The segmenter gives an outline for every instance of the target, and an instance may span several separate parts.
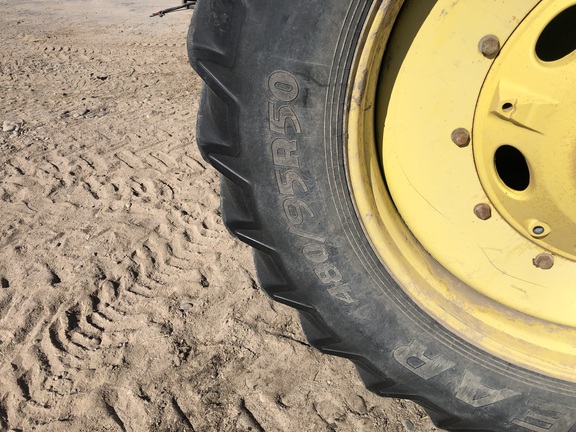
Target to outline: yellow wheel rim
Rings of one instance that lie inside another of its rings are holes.
[[[576,0],[509,0],[454,2],[450,0],[406,2],[389,36],[399,2],[384,2],[374,8],[364,32],[353,71],[347,123],[347,168],[354,202],[367,235],[384,265],[410,297],[433,318],[467,341],[502,359],[538,372],[569,381],[576,382],[576,292],[570,282],[576,279],[576,237],[571,233],[576,225],[576,200],[570,198],[576,190],[576,127],[570,119],[576,107],[576,54],[570,51],[571,44],[554,40],[555,23],[570,15]]]

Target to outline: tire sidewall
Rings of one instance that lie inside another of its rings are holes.
[[[208,145],[203,148],[204,155],[222,170],[231,165],[238,167],[227,175],[249,193],[248,203],[256,217],[260,237],[252,236],[254,246],[268,254],[283,280],[262,284],[274,298],[307,311],[310,342],[324,351],[355,360],[370,388],[382,395],[415,399],[431,412],[440,426],[455,430],[534,431],[576,431],[576,386],[528,371],[500,360],[472,346],[444,329],[410,300],[375,254],[357,218],[346,178],[345,157],[345,125],[349,75],[363,26],[375,3],[371,1],[309,0],[270,3],[262,0],[231,3],[224,0],[206,0],[199,5],[192,28],[192,62],[215,94],[227,103],[226,134],[238,143],[238,151],[218,150],[219,156],[211,155]],[[227,53],[206,55],[205,35],[199,36],[218,10],[232,11],[227,25],[211,26],[212,37],[224,41]],[[241,237],[251,230],[231,229]]]

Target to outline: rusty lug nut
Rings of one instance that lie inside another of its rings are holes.
[[[458,128],[452,132],[451,138],[454,143],[459,147],[466,147],[470,142],[470,133],[467,129],[463,128]]]
[[[500,50],[500,43],[498,37],[494,35],[485,35],[480,41],[478,47],[480,51],[486,58],[493,59],[497,56]]]
[[[486,220],[490,219],[492,215],[492,211],[490,206],[489,205],[484,203],[479,203],[481,204],[477,204],[474,208],[474,213],[478,218],[482,220]]]
[[[551,254],[543,253],[538,255],[533,259],[533,264],[538,268],[546,270],[552,268],[554,264],[554,258]]]

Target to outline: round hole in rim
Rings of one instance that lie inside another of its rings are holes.
[[[497,149],[494,159],[495,159],[495,167],[499,177],[505,185],[511,189],[518,191],[523,191],[527,189],[530,183],[530,171],[526,160],[523,154],[516,148],[510,145],[503,145]]]
[[[514,105],[512,103],[508,102],[502,105],[502,111],[507,112],[511,111],[513,109]]]

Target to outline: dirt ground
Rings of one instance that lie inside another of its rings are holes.
[[[305,342],[294,310],[272,303],[257,287],[249,248],[230,237],[220,219],[218,174],[201,159],[195,144],[195,118],[201,82],[188,65],[184,46],[190,11],[152,19],[149,13],[180,1],[46,0],[0,0],[0,124],[0,408],[0,430],[20,431],[436,431],[423,412],[411,402],[377,398],[363,388],[350,362],[321,355]]]

